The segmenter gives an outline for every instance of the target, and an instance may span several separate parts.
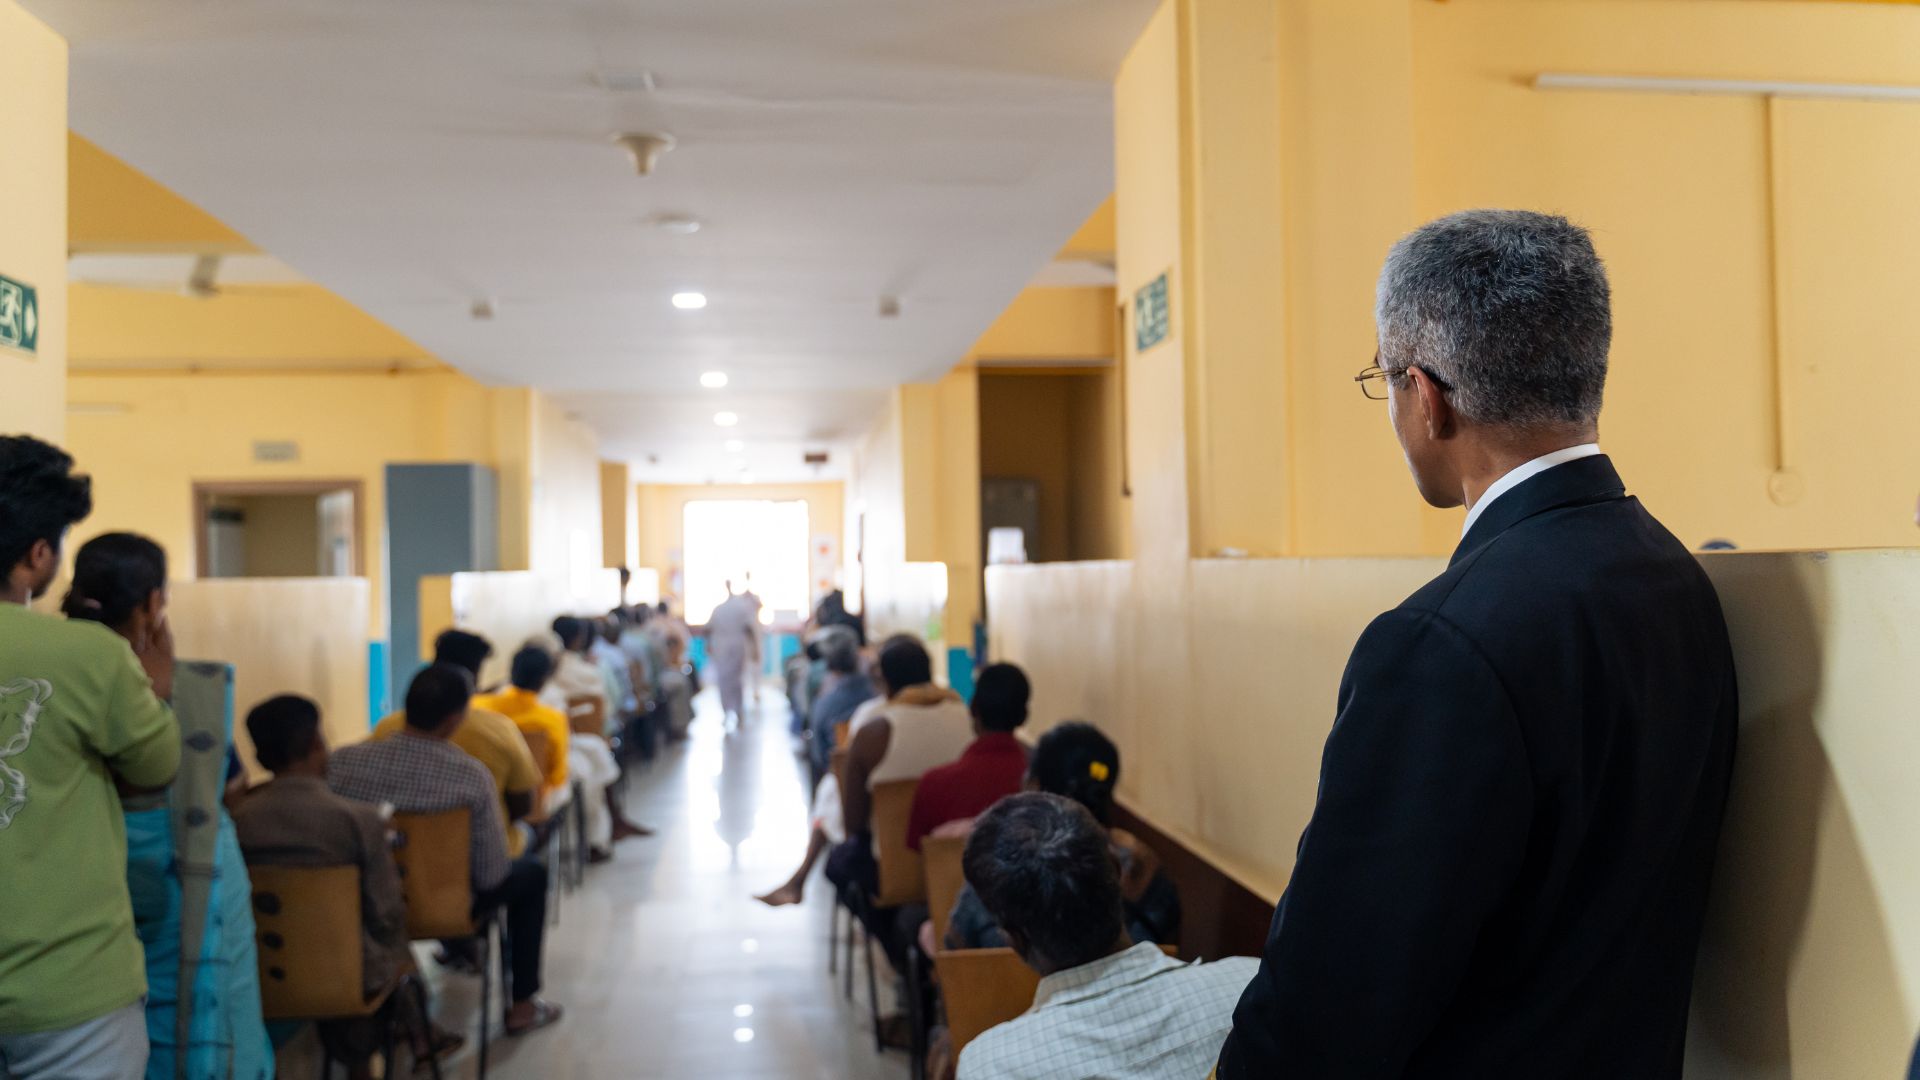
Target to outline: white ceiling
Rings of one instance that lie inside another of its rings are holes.
[[[799,447],[840,443],[864,432],[887,386],[943,373],[1112,189],[1110,80],[1155,0],[135,0],[24,0],[72,43],[72,127],[227,222],[309,278],[329,286],[480,380],[546,389],[599,428],[607,454],[645,463],[650,478],[696,481],[737,471],[721,440],[747,440],[757,480],[800,478]],[[679,140],[652,177],[638,178],[610,133],[663,128]],[[689,237],[648,227],[652,216],[695,214],[706,226]],[[667,298],[681,288],[707,292],[705,312],[676,312]],[[732,375],[728,391],[700,391],[697,375],[714,368]],[[723,433],[710,420],[720,407],[741,413],[740,427]],[[653,74],[654,91],[606,91],[643,73]],[[469,317],[478,298],[496,302],[493,320]],[[899,297],[899,317],[881,318],[880,297]]]

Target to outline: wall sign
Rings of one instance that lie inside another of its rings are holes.
[[[0,346],[21,350],[29,354],[36,354],[39,323],[36,289],[0,274]]]
[[[1165,272],[1135,292],[1134,299],[1134,321],[1137,352],[1145,352],[1164,341],[1170,332],[1170,317],[1167,274]]]

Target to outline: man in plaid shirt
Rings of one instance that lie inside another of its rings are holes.
[[[336,794],[349,799],[392,806],[396,812],[424,815],[467,807],[472,824],[470,863],[476,914],[504,908],[511,957],[513,1001],[504,1018],[508,1035],[520,1035],[558,1021],[562,1010],[538,997],[548,884],[547,869],[534,858],[509,859],[492,777],[483,765],[452,745],[449,740],[465,719],[474,684],[467,670],[450,664],[434,664],[417,675],[406,694],[404,732],[391,739],[361,743],[336,751],[329,763],[328,784]]]
[[[1025,1015],[991,1029],[964,1047],[958,1066],[958,1080],[1047,1080],[1094,1076],[1124,1080],[1207,1076],[1231,1028],[1234,1005],[1259,967],[1254,958],[1231,958],[1205,964],[1183,964],[1150,943],[1132,944],[1125,929],[1118,869],[1104,828],[1080,804],[1053,794],[1029,793],[1006,797],[977,820],[963,855],[964,874],[1022,959],[1042,975],[1033,1006]]]

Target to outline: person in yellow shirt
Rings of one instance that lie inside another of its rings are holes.
[[[538,647],[528,646],[513,656],[509,685],[493,693],[475,696],[473,707],[495,712],[509,719],[533,750],[534,758],[541,766],[545,790],[549,795],[566,787],[569,777],[569,746],[572,736],[569,721],[565,714],[542,703],[539,694],[553,674],[553,656]]]
[[[500,712],[484,709],[476,698],[466,720],[450,738],[454,746],[480,762],[491,775],[500,796],[504,822],[510,825],[532,814],[543,779],[518,725]],[[435,642],[435,662],[462,667],[478,680],[481,667],[493,651],[491,644],[479,635],[451,629],[441,633]],[[381,720],[372,731],[373,740],[383,740],[399,734],[405,727],[404,713],[396,713]],[[521,855],[526,843],[526,829],[509,828],[507,832],[510,855]]]
[[[590,862],[603,862],[612,857],[612,845],[617,835],[607,790],[619,779],[619,768],[604,737],[588,732],[573,732],[566,714],[541,701],[541,694],[555,671],[555,655],[539,645],[530,644],[514,655],[509,687],[495,693],[474,698],[474,706],[495,710],[514,722],[544,763],[549,805],[570,783],[578,785],[578,797],[582,800]]]

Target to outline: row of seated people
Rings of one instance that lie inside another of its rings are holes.
[[[511,999],[504,1021],[510,1036],[555,1023],[561,1010],[539,998],[549,872],[540,855],[566,823],[566,813],[578,800],[590,862],[606,861],[618,840],[652,833],[621,814],[613,786],[622,772],[614,747],[640,745],[661,718],[649,695],[666,681],[672,637],[644,633],[644,609],[617,609],[604,619],[561,618],[513,655],[507,684],[478,694],[473,685],[494,649],[482,636],[448,629],[435,640],[435,663],[414,678],[404,710],[379,721],[368,740],[329,755],[317,706],[298,696],[275,697],[247,717],[258,759],[276,778],[242,798],[233,812],[249,865],[355,866],[362,886],[364,976],[370,996],[410,960],[402,891],[386,846],[384,822],[394,814],[428,815],[464,809],[473,823],[468,861],[476,917],[496,910],[503,914]],[[379,1039],[380,1019],[357,1019],[321,1025],[329,1052],[363,1075]],[[454,971],[478,973],[475,939],[442,941],[439,960]],[[443,1030],[420,1036],[415,1053],[445,1052],[460,1042]],[[411,1030],[426,1031],[417,1018],[401,1017]]]
[[[1092,725],[1073,721],[1048,730],[1029,752],[1017,734],[1028,718],[1031,687],[1024,672],[1008,663],[981,670],[970,705],[934,683],[930,658],[920,642],[905,635],[887,640],[868,672],[852,635],[831,627],[815,635],[812,649],[828,672],[808,706],[809,749],[819,773],[809,851],[791,879],[759,900],[778,907],[801,902],[814,863],[825,853],[827,878],[843,895],[874,897],[880,883],[874,793],[881,784],[918,780],[902,827],[905,850],[919,852],[931,838],[964,842],[964,884],[945,913],[945,935],[937,940],[926,903],[855,909],[901,979],[901,998],[930,998],[925,1016],[937,1012],[939,987],[909,981],[910,973],[930,970],[929,958],[954,951],[1010,948],[1043,977],[1031,1012],[967,1044],[956,1063],[960,1078],[1104,1075],[1204,1075],[1229,1031],[1234,1004],[1257,963],[1243,957],[1189,968],[1161,951],[1177,942],[1181,917],[1178,893],[1152,849],[1112,823],[1121,760],[1113,742]],[[928,1075],[951,1076],[956,1068],[951,1042],[936,1032],[927,1058]],[[882,1020],[882,1043],[903,1048],[914,1044],[906,1016]]]
[[[71,456],[37,439],[5,436],[0,450],[0,857],[9,885],[8,919],[0,921],[0,1075],[13,1079],[218,1075],[255,1080],[273,1075],[274,1042],[265,1020],[249,869],[284,866],[353,866],[364,890],[362,976],[370,993],[410,966],[400,889],[382,815],[466,809],[470,823],[469,888],[478,911],[503,914],[514,989],[504,1020],[509,1034],[523,1034],[558,1020],[560,1010],[538,999],[548,874],[537,856],[559,825],[551,810],[577,774],[595,785],[603,857],[615,836],[642,832],[621,822],[605,788],[618,773],[606,739],[648,718],[639,701],[670,696],[672,655],[684,655],[684,632],[644,632],[648,617],[625,608],[600,621],[564,619],[554,624],[560,643],[530,645],[514,657],[512,684],[472,705],[473,681],[493,649],[478,636],[450,630],[436,642],[436,662],[410,685],[406,709],[330,761],[318,706],[294,696],[275,697],[247,717],[260,761],[277,779],[250,792],[226,730],[223,700],[184,719],[170,708],[179,672],[167,610],[168,558],[152,539],[128,533],[103,533],[77,551],[61,618],[30,609],[59,574],[63,538],[91,511],[90,478],[74,473]],[[328,1030],[329,1046],[359,1075],[368,1075],[382,1019]],[[392,999],[417,1060],[438,1057],[461,1040],[433,1030],[401,994]],[[588,711],[614,725],[603,732],[569,732],[564,676],[602,699]],[[594,640],[621,646],[628,683],[590,663]],[[212,838],[203,856],[213,875],[183,874],[185,846],[195,833]],[[207,908],[204,933],[182,913]]]

